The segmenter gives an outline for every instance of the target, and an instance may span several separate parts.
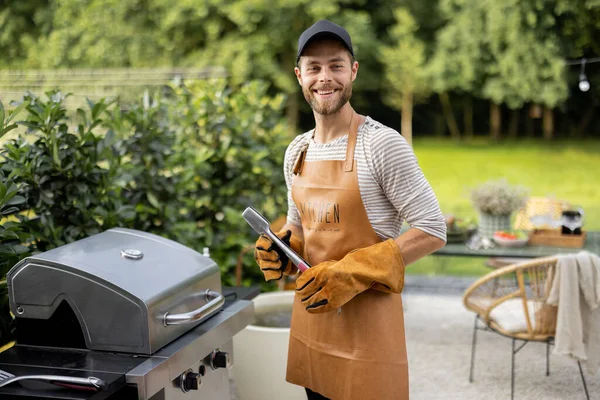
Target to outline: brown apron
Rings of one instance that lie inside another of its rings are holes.
[[[296,295],[293,308],[286,380],[291,383],[305,387],[334,400],[390,399],[399,400],[408,399],[408,368],[406,351],[402,300],[400,294],[388,294],[370,289],[356,296],[338,311],[316,314],[309,314]],[[355,113],[350,131],[345,161],[319,161],[305,162],[305,148],[299,158],[292,186],[292,196],[301,216],[305,245],[304,257],[314,266],[326,260],[339,260],[352,250],[369,246],[381,241],[370,224],[360,195],[354,151],[360,119]]]

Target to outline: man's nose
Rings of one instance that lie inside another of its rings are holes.
[[[322,68],[319,74],[319,81],[324,82],[330,82],[332,79],[331,71],[327,68]]]

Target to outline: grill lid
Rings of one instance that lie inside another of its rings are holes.
[[[151,354],[176,338],[218,310],[222,304],[220,272],[215,262],[193,250],[175,242],[152,234],[128,229],[116,228],[25,259],[12,268],[7,275],[11,309],[17,318],[52,321],[57,309],[66,302],[77,319],[88,349],[92,349]]]

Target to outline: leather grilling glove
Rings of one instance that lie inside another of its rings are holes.
[[[345,304],[357,295],[371,288],[390,293],[400,293],[404,286],[404,278],[405,266],[399,249],[393,238],[383,242],[350,252],[341,260],[323,262],[303,272],[296,280],[296,292],[306,309],[310,313],[322,313],[337,309]]]
[[[297,268],[289,259],[285,253],[265,235],[261,235],[255,245],[255,249],[254,256],[267,281],[281,279],[284,274],[290,275],[297,273]],[[293,236],[291,230],[284,230],[275,234],[296,252],[301,256],[303,252],[303,242],[295,236]]]

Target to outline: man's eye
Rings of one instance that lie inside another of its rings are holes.
[[[343,65],[337,64],[339,65],[334,65],[333,68],[335,69],[339,69],[343,68]]]
[[[311,71],[315,71],[319,68],[315,67],[309,67],[308,70]]]

